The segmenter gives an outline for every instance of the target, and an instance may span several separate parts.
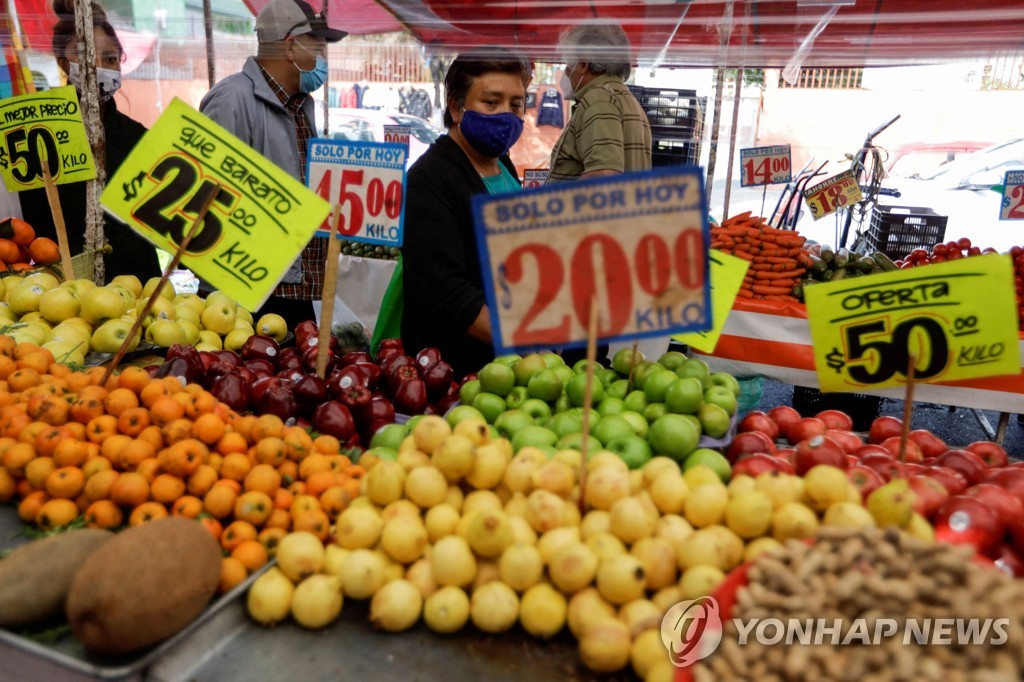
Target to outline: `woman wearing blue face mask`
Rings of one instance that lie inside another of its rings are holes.
[[[472,196],[484,193],[495,194],[520,190],[518,175],[507,154],[522,133],[527,85],[532,74],[527,62],[507,52],[494,50],[479,54],[463,54],[453,61],[445,77],[446,99],[444,122],[448,129],[411,167],[407,180],[404,246],[402,252],[404,295],[401,334],[405,347],[413,351],[430,346],[438,347],[455,370],[457,378],[474,371],[495,357],[473,225]]]
[[[103,9],[93,2],[93,13],[96,75],[105,144],[105,166],[107,178],[111,177],[146,131],[145,127],[118,110],[113,97],[121,85],[124,50]],[[144,238],[116,219],[107,216],[104,227],[106,240],[113,252],[104,259],[104,274],[107,282],[119,275],[136,275],[143,284],[150,277],[159,276],[160,272],[156,249]],[[80,91],[82,79],[76,42],[73,1],[57,0],[53,6],[59,20],[54,28],[52,47],[58,65],[68,82]],[[86,182],[77,182],[57,186],[72,256],[81,253],[85,249]],[[44,189],[19,192],[24,219],[33,226],[38,236],[58,239]]]

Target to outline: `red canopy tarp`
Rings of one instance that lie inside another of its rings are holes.
[[[327,15],[329,24],[354,35],[376,34],[402,31],[404,27],[396,18],[374,0],[328,0]],[[269,0],[244,0],[247,6],[256,16]],[[323,10],[325,0],[307,0],[313,9],[319,12]]]

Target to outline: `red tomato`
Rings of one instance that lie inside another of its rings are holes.
[[[948,254],[949,248],[944,243],[940,243],[932,246],[932,252],[934,256],[944,256]]]
[[[951,249],[948,255],[948,259],[951,260],[962,258],[963,256],[962,252],[958,249]]]
[[[966,237],[963,237],[957,240],[957,244],[960,249],[971,249],[972,243],[970,239]]]
[[[982,254],[981,248],[976,246],[971,246],[968,250],[968,255],[973,256],[977,256]]]
[[[919,261],[925,261],[928,257],[928,253],[925,249],[921,248],[916,248],[908,255],[909,259],[916,262]]]
[[[1020,246],[1012,246],[1009,252],[1010,254],[1015,260],[1024,253],[1024,249]]]

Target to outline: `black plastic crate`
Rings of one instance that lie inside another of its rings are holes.
[[[885,206],[874,205],[870,226],[867,236],[867,243],[870,249],[882,252],[892,259],[901,259],[917,248],[927,248],[944,240],[948,217],[939,215],[929,208],[919,207]]]
[[[799,386],[795,386],[793,396],[793,406],[802,416],[811,417],[820,412],[827,409],[835,409],[843,411],[852,418],[854,431],[868,431],[872,421],[879,416],[880,409],[883,398],[874,396],[852,393],[822,393],[816,389]]]
[[[698,137],[687,140],[673,139],[654,139],[652,146],[652,167],[675,166],[689,164],[698,164],[700,157],[700,142]]]
[[[671,88],[656,88],[630,85],[629,88],[647,115],[649,123],[653,126],[665,126],[672,127],[692,125],[697,121],[703,121],[706,102],[706,98],[697,97],[696,91]]]

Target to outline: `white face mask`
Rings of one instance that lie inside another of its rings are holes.
[[[97,83],[99,91],[99,101],[102,103],[110,100],[121,86],[121,75],[120,71],[103,68],[97,68],[96,73]],[[68,82],[73,85],[80,93],[81,89],[81,71],[78,63],[69,63]]]
[[[560,88],[565,99],[575,99],[575,89],[569,76],[568,73],[575,69],[577,65],[575,65],[570,69],[564,70],[560,78]]]

